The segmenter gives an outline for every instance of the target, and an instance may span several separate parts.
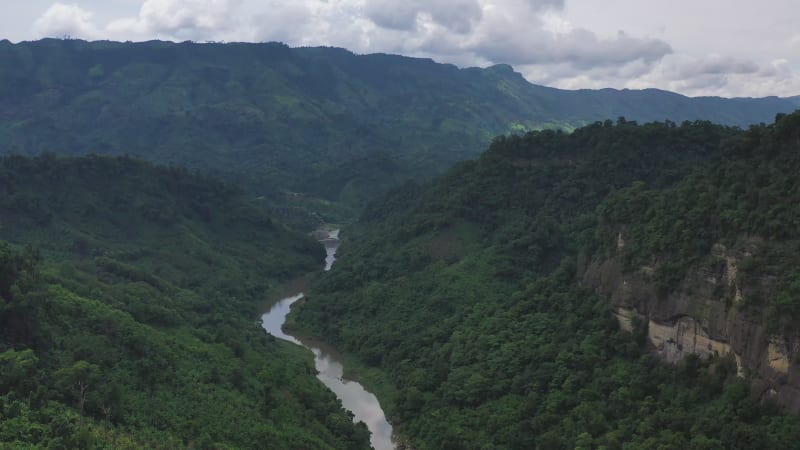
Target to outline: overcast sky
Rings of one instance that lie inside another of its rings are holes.
[[[666,1],[644,0],[79,0],[63,2],[48,0],[0,0],[0,37],[16,41],[68,35],[85,39],[207,41],[281,41],[291,45],[325,45],[345,47],[358,53],[384,52],[426,57],[463,66],[485,66],[497,63],[510,63],[531,82],[562,88],[660,88],[691,95],[752,96],[800,96],[800,8],[796,0],[676,0]]]

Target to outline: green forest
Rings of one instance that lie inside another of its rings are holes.
[[[693,265],[707,264],[711,245],[757,234],[764,240],[769,265],[757,260],[742,267],[746,280],[771,275],[773,291],[747,291],[743,308],[772,319],[789,336],[797,332],[796,269],[800,263],[794,237],[800,216],[796,181],[800,143],[800,113],[778,116],[776,123],[743,130],[702,122],[640,124],[623,119],[595,123],[570,133],[547,131],[497,138],[479,160],[461,163],[441,178],[425,184],[408,184],[369,205],[357,223],[346,230],[336,269],[317,281],[294,322],[355,356],[377,373],[375,386],[388,393],[381,398],[396,428],[419,449],[800,449],[800,420],[773,403],[754,400],[747,380],[737,377],[733,357],[689,358],[673,367],[660,361],[646,349],[646,324],[635,322],[631,333],[620,329],[606,300],[580,282],[580,261],[605,258],[620,228],[626,230],[625,258],[632,267],[644,260],[657,263],[656,277],[667,290]]]
[[[335,396],[316,381],[310,355],[301,348],[269,338],[254,320],[272,290],[287,279],[320,268],[324,252],[314,240],[276,223],[238,188],[177,168],[159,168],[136,159],[93,156],[68,159],[47,155],[38,158],[12,157],[0,159],[0,216],[2,223],[0,249],[0,448],[83,448],[287,448],[344,449],[369,448],[369,434],[363,423],[355,427]]]
[[[733,98],[689,97],[661,90],[563,90],[531,84],[508,64],[475,69],[387,54],[359,55],[337,47],[292,47],[279,43],[118,42],[45,39],[15,44],[0,40],[0,449],[370,449],[370,433],[318,379],[311,352],[268,335],[257,321],[260,313],[297,283],[307,288],[287,321],[288,330],[330,345],[344,354],[345,372],[377,395],[403,450],[663,450],[800,449],[800,329],[800,110],[800,97]],[[619,262],[621,278],[640,274],[652,289],[651,304],[692,300],[691,277],[704,281],[711,301],[761,327],[751,337],[770,349],[757,364],[786,363],[776,382],[798,391],[790,407],[751,363],[732,352],[665,363],[651,340],[652,316],[631,314],[629,326],[620,326],[618,306],[586,273],[610,261]],[[325,248],[308,232],[322,225],[342,229],[335,269],[322,273]]]
[[[796,183],[800,169],[800,112],[790,115],[779,114],[775,125],[753,127],[740,139],[725,147],[722,160],[713,167],[690,176],[668,189],[655,190],[642,183],[636,183],[611,195],[598,210],[600,253],[608,251],[609,231],[624,229],[630,243],[624,247],[623,256],[628,267],[655,262],[657,282],[662,289],[673,289],[690,268],[717,265],[721,261],[709,256],[713,244],[721,243],[731,248],[749,246],[757,250],[740,264],[745,283],[742,308],[754,316],[762,318],[774,332],[796,333],[800,317],[800,243],[797,232],[800,221],[800,186]]]
[[[568,91],[531,84],[508,65],[462,69],[430,60],[382,54],[360,55],[336,47],[293,48],[277,43],[202,44],[161,42],[125,43],[47,39],[16,44],[0,40],[0,154],[38,155],[45,152],[72,155],[88,153],[137,156],[154,162],[202,169],[246,187],[248,192],[268,198],[278,219],[308,228],[322,221],[352,220],[367,202],[403,180],[431,178],[461,160],[477,157],[496,135],[548,128],[570,129],[620,115],[638,121],[670,120],[678,122],[701,119],[729,125],[745,126],[771,121],[776,112],[790,112],[800,106],[800,98],[725,99],[712,97],[692,98],[661,90],[590,90]]]

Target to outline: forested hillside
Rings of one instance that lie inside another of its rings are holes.
[[[566,91],[530,84],[508,66],[464,69],[427,60],[381,54],[357,55],[338,48],[290,48],[281,44],[119,43],[50,39],[16,44],[0,40],[0,153],[131,154],[154,161],[210,170],[246,186],[254,193],[267,195],[285,219],[297,220],[289,206],[319,212],[330,217],[349,217],[370,198],[401,181],[438,174],[453,163],[477,156],[495,135],[544,128],[570,129],[599,120],[623,116],[637,121],[701,119],[740,126],[770,121],[775,113],[795,110],[798,99],[747,99],[689,98],[665,91],[593,90]]]
[[[714,243],[753,233],[772,243],[773,256],[742,267],[742,278],[770,279],[780,295],[745,289],[744,305],[728,305],[774,321],[773,328],[796,333],[795,243],[798,217],[796,175],[800,130],[800,112],[746,131],[701,122],[640,124],[626,120],[599,122],[570,133],[543,131],[496,139],[478,161],[461,163],[437,181],[421,185],[408,184],[368,207],[357,224],[346,230],[337,268],[320,279],[298,312],[294,322],[375,367],[391,387],[382,400],[399,431],[418,449],[452,448],[543,449],[710,449],[799,448],[800,422],[766,397],[762,403],[750,388],[757,375],[754,368],[738,368],[732,353],[705,358],[691,354],[673,367],[651,353],[647,321],[632,320],[630,330],[620,329],[607,298],[581,282],[581,271],[592,261],[601,262],[612,251],[622,252],[633,267],[644,261],[653,265],[648,280],[663,287],[654,302],[663,301],[690,267],[720,263],[708,255]]]
[[[256,322],[257,311],[278,283],[321,266],[324,253],[316,242],[275,222],[237,188],[178,169],[158,168],[137,160],[105,157],[60,158],[46,156],[37,158],[11,157],[0,159],[0,256],[0,447],[17,448],[291,448],[348,449],[369,447],[366,426],[354,426],[336,398],[315,379],[311,357],[301,349],[268,337]]]
[[[800,244],[800,186],[797,182],[797,175],[800,171],[800,112],[787,116],[780,115],[777,123],[770,127],[754,127],[742,138],[727,148],[723,162],[708,170],[686,178],[670,189],[655,190],[645,184],[638,183],[614,193],[597,211],[601,224],[597,234],[602,245],[597,254],[608,254],[614,246],[614,232],[624,232],[626,244],[620,252],[628,269],[647,264],[654,264],[655,281],[662,290],[674,289],[690,269],[699,266],[711,267],[720,263],[719,258],[709,257],[715,244],[733,248],[748,243],[750,255],[740,262],[739,266],[745,289],[741,296],[741,308],[759,317],[764,317],[771,330],[797,333],[800,319],[800,260],[798,248]]]

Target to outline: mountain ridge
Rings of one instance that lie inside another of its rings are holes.
[[[765,98],[756,99],[693,98],[658,90],[564,90],[531,84],[508,65],[464,69],[427,59],[385,54],[358,55],[346,49],[326,47],[292,48],[280,43],[178,43],[155,41],[136,43],[47,39],[16,44],[0,41],[0,154],[81,154],[87,152],[118,155],[129,154],[156,162],[200,168],[244,185],[257,195],[293,192],[352,208],[339,215],[351,216],[370,199],[405,180],[430,178],[461,160],[476,158],[494,136],[550,128],[570,130],[589,123],[622,117],[643,122],[669,120],[676,122],[703,120],[741,126],[772,121],[775,115],[800,108],[800,99]]]

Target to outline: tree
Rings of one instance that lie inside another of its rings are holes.
[[[16,283],[18,276],[20,263],[18,254],[5,242],[0,242],[0,296],[7,301],[11,301],[11,287]]]
[[[84,410],[89,388],[93,386],[97,381],[99,376],[100,370],[97,365],[88,363],[87,361],[81,360],[74,363],[72,366],[58,370],[54,375],[63,388],[71,390],[76,390],[78,395],[78,405],[81,418],[81,425],[83,425]]]
[[[4,393],[17,387],[29,379],[38,362],[38,359],[32,350],[28,349],[22,351],[8,350],[0,354],[0,393]]]

